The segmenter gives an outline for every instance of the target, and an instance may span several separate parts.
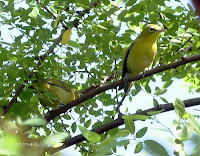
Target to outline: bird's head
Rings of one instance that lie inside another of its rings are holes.
[[[150,25],[145,26],[143,30],[139,36],[140,38],[150,41],[155,42],[159,36],[161,32],[165,32],[167,30],[165,29],[164,29],[157,25],[153,24],[148,24]]]

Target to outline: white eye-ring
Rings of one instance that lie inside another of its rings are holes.
[[[149,27],[149,31],[152,32],[156,31],[155,30],[153,27]]]
[[[82,96],[81,92],[79,95],[78,93],[78,97],[81,97]]]

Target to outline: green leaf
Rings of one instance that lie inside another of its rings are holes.
[[[107,30],[107,28],[99,24],[100,25],[96,25],[100,28],[101,28],[105,30]]]
[[[130,143],[129,139],[124,139],[123,137],[123,140],[119,140],[117,144],[119,146],[124,146],[124,149],[128,149],[127,148]]]
[[[157,142],[153,140],[148,140],[144,141],[145,146],[145,150],[146,148],[148,152],[149,150],[149,154],[150,153],[154,156],[169,156],[169,155],[166,150],[162,145]]]
[[[125,137],[128,135],[129,135],[129,131],[127,130],[123,130],[119,131],[116,135],[115,133],[114,138]]]
[[[26,119],[23,123],[24,125],[37,126],[42,126],[46,125],[47,121],[43,118],[37,117],[39,118],[34,118]]]
[[[4,134],[5,135],[1,136],[0,141],[1,144],[0,149],[0,154],[3,155],[20,155],[21,151],[19,147],[21,142],[20,137],[19,139],[18,135],[15,135],[11,133],[4,132]]]
[[[169,80],[167,81],[163,84],[163,88],[167,88],[168,87],[173,83],[173,80]]]
[[[152,2],[154,2],[159,5],[164,6],[165,6],[165,4],[163,0],[155,0]]]
[[[71,119],[70,115],[66,114],[62,117],[67,120],[71,120]]]
[[[65,140],[65,139],[69,137],[69,134],[67,133],[59,133],[52,136],[49,136],[40,142],[40,146],[44,147],[48,145],[54,145]]]
[[[96,143],[100,141],[101,137],[98,133],[87,130],[86,128],[80,125],[78,125],[79,129],[84,137],[89,141],[93,143]]]
[[[175,139],[175,143],[178,144],[182,144],[183,142],[179,139]]]
[[[189,125],[187,126],[194,130],[197,134],[200,134],[200,125],[193,115],[192,115],[188,113],[184,115],[183,118],[186,118],[188,122],[185,124]]]
[[[125,16],[128,12],[127,10],[123,10],[118,16],[119,20],[123,20]]]
[[[49,0],[43,0],[45,6],[51,1]]]
[[[130,134],[128,130],[122,130],[118,132],[117,131],[117,135],[116,133],[115,135],[105,139],[101,144],[100,147],[107,146],[110,144],[112,144],[113,140],[114,140],[120,137],[125,137],[129,135]]]
[[[109,116],[113,116],[113,111],[105,111],[105,115],[106,114]]]
[[[159,114],[165,110],[163,109],[162,110],[154,111],[150,111],[146,113],[149,115],[155,115]]]
[[[157,100],[155,99],[153,99],[153,101],[154,107],[160,106],[159,105],[159,104]]]
[[[145,127],[141,129],[136,133],[136,138],[140,138],[144,136],[146,134],[148,127]]]
[[[155,90],[156,91],[152,94],[157,95],[161,95],[163,94],[168,90],[164,88],[160,89],[159,87],[156,87]]]
[[[147,83],[145,86],[145,90],[149,93],[151,93],[151,89],[149,85]]]
[[[73,133],[75,133],[77,128],[77,125],[75,121],[71,126],[71,129]]]
[[[179,139],[183,141],[190,139],[191,135],[192,135],[193,131],[184,124],[179,121],[174,120],[173,122],[173,126],[175,130],[175,132],[178,136],[178,140]]]
[[[111,137],[105,138],[105,139],[99,146],[98,151],[98,155],[103,156],[109,153],[110,151],[111,153],[111,149],[115,148],[117,145],[117,141],[115,140],[121,137],[125,137],[130,134],[128,130],[121,130],[117,132],[118,133],[113,136],[109,136]]]
[[[135,126],[133,120],[129,119],[125,119],[124,121],[126,129],[129,130],[130,133],[134,134],[135,132]]]
[[[58,25],[60,17],[60,12],[59,10],[54,24],[54,27],[55,29]]]
[[[33,7],[33,9],[31,13],[30,14],[29,13],[30,17],[32,17],[36,18],[38,15],[37,8],[35,7]]]
[[[141,90],[141,86],[139,84],[135,83],[134,85],[135,87],[136,88],[131,90],[131,94],[134,96],[138,94]]]
[[[72,30],[71,29],[67,29],[66,32],[65,30],[62,36],[62,45],[63,45],[67,44],[70,40],[71,38]]]
[[[84,126],[87,128],[90,126],[92,121],[91,120],[90,118],[89,120],[85,122]]]
[[[164,103],[168,104],[169,103],[164,97],[160,97],[160,98]]]
[[[107,5],[106,6],[110,4],[110,1],[108,0],[103,0],[101,1],[105,4],[103,5]]]
[[[85,122],[85,118],[80,118],[80,123],[84,123]]]
[[[121,117],[124,119],[135,120],[140,120],[153,119],[149,116],[145,115],[129,115]]]
[[[182,118],[182,116],[186,113],[185,108],[185,107],[184,103],[179,99],[177,97],[173,103],[174,108],[177,115],[181,118]]]
[[[138,0],[128,0],[128,3],[127,1],[126,6],[133,6],[136,2]]]
[[[143,144],[144,143],[141,142],[137,143],[134,153],[136,154],[140,152],[143,148]]]

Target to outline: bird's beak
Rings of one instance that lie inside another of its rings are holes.
[[[160,29],[156,31],[160,32],[166,32],[168,30],[164,29]]]

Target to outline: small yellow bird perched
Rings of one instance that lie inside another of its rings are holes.
[[[157,40],[161,32],[167,31],[165,30],[167,29],[163,29],[157,25],[153,24],[148,24],[150,25],[145,26],[143,30],[140,34],[132,43],[129,47],[126,53],[123,64],[122,74],[122,78],[127,78],[127,76],[133,76],[142,72],[147,68],[151,68],[151,66],[155,57],[157,50]],[[128,91],[131,86],[131,83],[126,83],[126,84],[119,86],[119,90],[123,89],[124,88],[125,93]]]
[[[52,79],[43,79],[45,80],[40,80],[36,82],[33,86],[33,88],[35,88],[41,97],[39,97],[40,102],[42,105],[50,107],[55,108],[62,105],[66,104],[74,100],[79,97],[80,93],[75,89],[70,86],[65,82],[60,80]]]

